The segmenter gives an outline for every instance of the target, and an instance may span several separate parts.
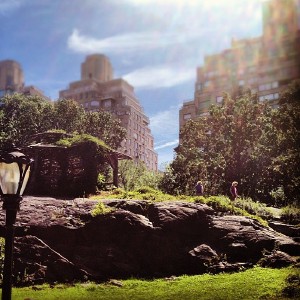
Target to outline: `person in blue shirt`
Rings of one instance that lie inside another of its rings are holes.
[[[203,186],[202,181],[198,181],[195,187],[196,193],[196,195],[202,196],[204,191],[204,190]]]

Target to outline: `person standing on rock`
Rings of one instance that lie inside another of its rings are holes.
[[[238,198],[237,187],[238,183],[237,181],[233,181],[231,186],[230,189],[230,198],[232,201],[236,200],[237,196]]]
[[[203,196],[204,189],[203,186],[202,181],[198,181],[195,187],[197,197],[198,196]]]

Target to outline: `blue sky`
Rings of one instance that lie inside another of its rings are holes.
[[[35,85],[54,101],[58,98],[58,91],[67,88],[69,83],[80,79],[80,66],[86,55],[93,53],[102,53],[109,57],[114,69],[115,78],[121,77],[134,86],[135,92],[151,122],[150,126],[155,139],[155,148],[159,156],[159,166],[173,160],[173,149],[178,143],[178,119],[179,109],[184,101],[193,98],[197,66],[201,66],[205,55],[216,53],[230,47],[231,38],[247,38],[260,36],[262,32],[261,0],[54,0],[0,0],[0,60],[11,59],[18,61],[22,65],[26,85]],[[300,0],[296,0],[299,5]]]

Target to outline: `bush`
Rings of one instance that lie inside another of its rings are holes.
[[[234,203],[235,206],[244,210],[253,215],[255,215],[267,220],[271,219],[274,217],[272,212],[271,211],[266,205],[265,203],[257,202],[254,201],[250,198],[242,198],[244,199],[238,198]]]
[[[283,208],[282,207],[281,214],[281,219],[286,222],[292,224],[299,224],[300,226],[300,208],[294,205],[290,205]]]
[[[109,213],[113,211],[113,209],[109,207],[105,206],[105,205],[101,200],[91,212],[91,215],[94,217],[98,215],[104,215]]]
[[[278,187],[270,192],[270,195],[274,201],[275,206],[280,207],[281,207],[285,204],[286,204],[287,199],[286,198],[283,187],[281,186]]]
[[[200,197],[194,197],[194,202],[198,202],[206,204],[211,207],[218,212],[220,212],[226,214],[233,214],[248,217],[257,221],[262,225],[264,226],[268,226],[268,224],[261,216],[254,214],[252,214],[245,209],[241,208],[237,205],[239,203],[236,201],[232,202],[228,197],[224,196],[211,196],[206,198],[202,196]],[[242,201],[244,200],[239,200]]]
[[[111,198],[116,199],[126,199],[145,200],[153,202],[174,201],[183,201],[206,204],[211,207],[218,212],[226,214],[233,214],[245,216],[257,220],[260,224],[264,226],[268,226],[267,222],[259,215],[254,214],[254,215],[239,207],[226,196],[212,196],[208,197],[198,196],[194,196],[194,197],[182,195],[183,196],[173,196],[151,188],[147,187],[143,187],[133,191],[127,192],[121,189],[117,189],[113,191],[100,195],[92,197],[92,199],[107,199]]]
[[[140,187],[136,189],[135,188],[135,192],[142,194],[151,193],[155,194],[159,193],[159,191],[154,189],[154,188],[147,186],[143,186],[141,187]]]

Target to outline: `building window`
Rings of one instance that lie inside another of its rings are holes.
[[[271,83],[267,83],[259,85],[259,91],[269,90],[273,88],[277,88],[278,86],[278,81],[275,81]]]
[[[184,114],[183,118],[184,120],[188,120],[191,119],[191,115],[189,112],[188,114]]]
[[[245,82],[244,80],[239,80],[238,84],[240,85],[238,86],[242,86],[246,83]]]
[[[264,95],[259,97],[259,101],[263,102],[264,101],[269,100],[267,101],[274,100],[275,100],[279,98],[279,93],[272,93],[274,94],[270,94]]]
[[[206,78],[211,78],[218,75],[218,71],[210,71],[205,74]]]
[[[90,105],[93,107],[99,107],[100,106],[99,101],[91,101]],[[86,102],[86,104],[87,104],[87,103]]]
[[[223,96],[217,96],[216,99],[217,104],[218,103],[222,103],[223,101]]]
[[[252,77],[254,78],[250,78],[248,81],[249,84],[253,84],[257,82],[258,80],[258,78],[256,77]]]
[[[210,86],[211,82],[212,81],[207,80],[209,81],[205,81],[203,85],[204,88],[206,88]]]
[[[104,107],[111,107],[111,100],[109,99],[110,100],[105,100],[104,103]]]
[[[204,112],[202,113],[198,114],[201,116],[209,116],[209,112]]]

